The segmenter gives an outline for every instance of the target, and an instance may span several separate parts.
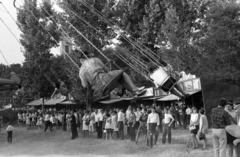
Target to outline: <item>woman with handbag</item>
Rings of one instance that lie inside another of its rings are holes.
[[[90,117],[91,116],[89,111],[86,111],[85,114],[82,119],[83,121],[83,133],[84,137],[88,136],[89,131]]]
[[[192,149],[197,149],[198,147],[198,142],[196,136],[198,132],[199,128],[199,122],[200,116],[197,112],[197,108],[194,107],[192,108],[193,112],[191,115],[190,119],[190,123],[189,128],[190,130],[193,143],[193,145]]]
[[[200,124],[199,127],[199,140],[203,140],[203,150],[206,149],[207,145],[207,140],[206,135],[208,132],[208,122],[207,118],[205,114],[205,111],[202,109],[200,109],[199,114],[200,114],[200,118],[199,123]]]

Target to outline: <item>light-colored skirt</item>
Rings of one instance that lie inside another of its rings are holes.
[[[89,130],[89,125],[86,125],[85,122],[87,121],[83,121],[83,125],[82,129],[85,130],[89,131],[87,130]]]

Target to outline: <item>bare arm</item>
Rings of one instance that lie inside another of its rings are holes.
[[[79,76],[81,80],[81,83],[84,88],[87,88],[88,86],[88,84],[85,78],[81,73],[81,71],[79,75]]]
[[[171,116],[170,118],[172,119],[169,125],[170,127],[171,125],[174,121],[175,119]]]

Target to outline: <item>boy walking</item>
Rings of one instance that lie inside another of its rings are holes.
[[[11,125],[10,124],[9,122],[6,130],[8,135],[7,136],[8,143],[12,143],[12,136],[14,129],[15,128]]]

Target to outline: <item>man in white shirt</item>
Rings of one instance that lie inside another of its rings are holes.
[[[50,121],[50,116],[48,112],[47,113],[45,116],[45,120],[44,118],[45,123],[45,127],[44,131],[45,133],[48,128],[49,127],[50,127],[50,131],[53,131],[51,130],[52,126],[52,123]]]
[[[122,108],[118,113],[117,117],[118,119],[117,118],[118,128],[119,135],[123,141],[124,137],[124,118],[125,120],[124,114]]]
[[[151,149],[153,146],[153,135],[154,133],[155,140],[154,144],[156,145],[157,141],[157,136],[156,132],[158,128],[160,123],[159,120],[159,116],[155,111],[155,107],[153,107],[151,108],[151,112],[148,116],[147,123],[147,127],[148,133],[150,136],[150,138],[148,140],[148,146],[149,144]]]
[[[102,132],[103,118],[102,109],[99,109],[98,114],[97,118],[98,116],[98,121],[97,125],[98,127],[97,138],[101,139],[102,137],[103,132]]]
[[[170,145],[171,141],[171,124],[173,123],[174,119],[172,115],[171,115],[169,110],[166,108],[164,108],[164,119],[162,120],[163,122],[163,131],[162,140],[162,144],[165,144],[166,142],[166,137],[168,134],[168,142]]]

